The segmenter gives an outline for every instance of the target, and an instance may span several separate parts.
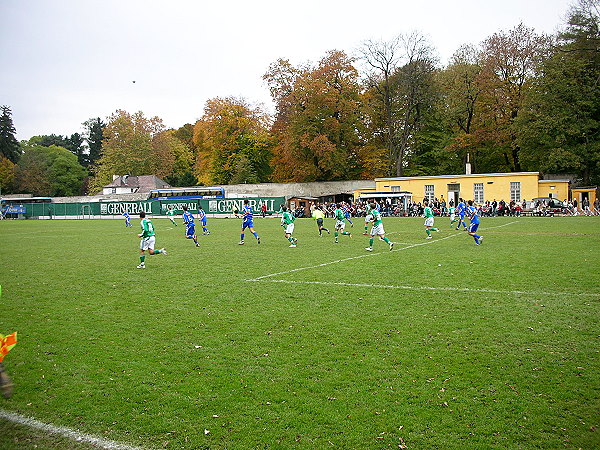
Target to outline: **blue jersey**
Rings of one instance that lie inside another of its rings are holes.
[[[460,216],[464,218],[466,207],[465,203],[464,202],[460,202],[457,206],[457,212],[459,215]]]
[[[124,216],[127,221],[131,220],[130,219],[130,215],[126,212],[125,211],[122,215]]]
[[[242,227],[245,228],[253,228],[253,211],[250,205],[244,205],[243,210],[242,208],[243,220]]]
[[[183,215],[183,219],[186,224],[189,225],[194,225],[194,216],[188,211],[186,211]]]
[[[472,224],[477,224],[477,226],[480,222],[479,220],[477,208],[474,206],[470,206],[467,208],[468,212],[471,225]]]
[[[201,222],[203,226],[205,226],[207,222],[207,219],[206,214],[203,209],[199,209],[198,212],[198,217]]]

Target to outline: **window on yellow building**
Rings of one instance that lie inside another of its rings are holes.
[[[473,199],[475,203],[476,203],[480,204],[484,202],[484,184],[482,183],[474,183],[473,187],[474,187]]]
[[[521,200],[521,183],[519,182],[510,182],[510,199],[511,201],[520,202]]]
[[[434,199],[434,185],[425,185],[425,198],[431,201]]]

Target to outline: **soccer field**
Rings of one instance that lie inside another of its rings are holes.
[[[0,399],[0,448],[89,448],[88,436],[100,439],[95,445],[150,448],[229,449],[268,448],[589,448],[600,447],[600,276],[600,217],[516,218],[482,218],[480,247],[463,231],[454,231],[447,218],[435,218],[442,231],[426,241],[422,218],[383,218],[386,232],[395,245],[393,252],[377,238],[369,254],[362,218],[356,218],[352,238],[343,235],[335,245],[332,218],[324,221],[333,233],[319,238],[315,222],[309,219],[296,220],[297,248],[289,248],[278,219],[255,219],[261,245],[247,232],[245,246],[238,245],[241,220],[209,219],[210,236],[199,235],[200,248],[184,238],[185,226],[174,227],[167,219],[154,219],[157,248],[166,247],[168,255],[146,256],[146,270],[138,270],[139,220],[126,229],[122,220],[0,221],[0,282],[2,286],[0,335],[17,331],[19,342],[3,361],[16,386],[12,399]],[[69,429],[77,441],[64,436]],[[33,426],[23,418],[38,420]]]

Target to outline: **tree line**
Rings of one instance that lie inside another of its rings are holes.
[[[0,187],[3,192],[26,192],[41,195],[71,195],[97,192],[112,180],[112,174],[157,175],[174,186],[248,183],[325,181],[461,173],[468,158],[475,173],[532,171],[577,174],[580,185],[600,184],[600,13],[598,0],[580,0],[569,9],[566,22],[555,35],[543,35],[521,23],[509,31],[498,31],[477,45],[464,45],[456,51],[446,67],[440,67],[434,48],[421,33],[402,34],[389,41],[365,41],[353,57],[341,50],[328,51],[318,62],[293,66],[287,58],[274,61],[263,76],[276,107],[273,114],[241,97],[214,98],[207,101],[201,119],[176,129],[167,129],[160,118],[118,110],[106,119],[95,118],[83,123],[83,134],[38,136],[17,143],[9,106],[2,106],[0,120]]]

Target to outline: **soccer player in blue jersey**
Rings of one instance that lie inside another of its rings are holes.
[[[348,204],[344,202],[343,204],[342,202],[342,209],[344,213],[344,218],[350,223],[351,227],[353,227],[353,223],[351,220],[351,206]]]
[[[459,219],[456,229],[456,230],[460,230],[461,223],[466,231],[467,227],[465,221],[465,216],[467,207],[463,199],[459,197],[459,202],[457,206],[457,212]]]
[[[260,238],[254,229],[253,218],[253,212],[252,208],[249,204],[249,200],[245,198],[243,208],[241,212],[243,221],[242,222],[242,226],[239,245],[244,245],[245,228],[248,228],[253,234],[256,239],[258,244],[260,244]]]
[[[193,239],[197,248],[199,246],[195,232],[194,216],[188,211],[188,207],[184,205],[182,209],[184,210],[183,216],[183,220],[186,227],[186,239]]]
[[[203,235],[208,235],[211,233],[210,232],[207,227],[207,219],[206,214],[203,209],[202,206],[199,206],[198,213],[198,217],[201,222],[203,230]]]
[[[130,216],[128,212],[127,211],[122,214],[125,218],[125,226],[127,227],[131,227],[132,225],[130,220]]]
[[[467,213],[470,220],[470,224],[468,230],[468,234],[474,238],[476,245],[480,245],[483,239],[483,237],[475,233],[476,232],[480,223],[477,208],[473,204],[473,200],[468,201]]]

